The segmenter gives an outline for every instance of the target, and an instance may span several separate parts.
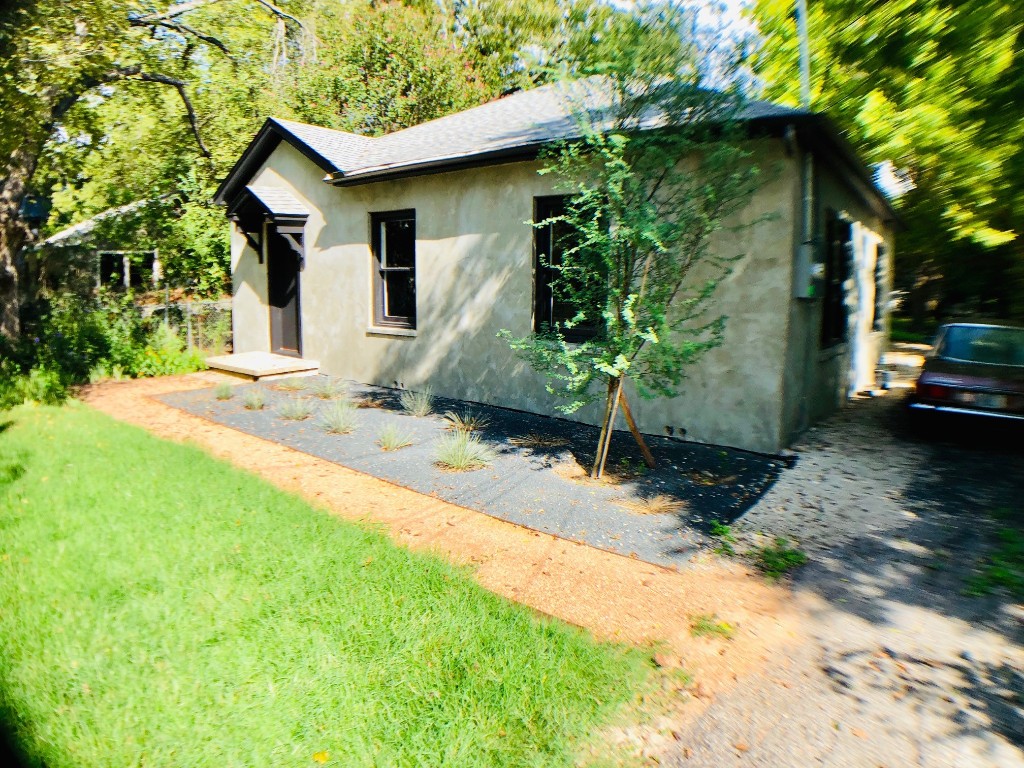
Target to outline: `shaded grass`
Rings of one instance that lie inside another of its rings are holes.
[[[649,687],[650,667],[641,652],[593,643],[584,633],[534,614],[481,589],[463,571],[438,559],[396,548],[379,532],[343,522],[192,447],[163,442],[81,406],[17,409],[0,446],[0,690],[0,706],[30,764],[52,768],[122,765],[272,766],[326,764],[350,766],[543,766],[572,764],[573,754],[621,705]]]
[[[1024,600],[1024,513],[1006,508],[993,511],[992,516],[1001,524],[995,533],[995,544],[987,551],[976,569],[967,582],[966,593],[971,596],[978,596],[990,594],[1004,588],[1015,600]]]

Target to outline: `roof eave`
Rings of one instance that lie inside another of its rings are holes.
[[[544,140],[467,154],[449,155],[413,162],[379,166],[347,174],[341,172],[329,173],[324,180],[335,187],[352,186],[380,181],[456,171],[465,169],[525,160],[535,159],[543,148],[552,144],[558,140]]]
[[[344,187],[453,171],[536,158],[543,149],[567,137],[546,139],[471,154],[449,155],[404,164],[382,165],[348,174],[338,171],[328,173],[324,181],[334,186]],[[795,124],[809,128],[802,137],[806,144],[822,144],[812,140],[816,133],[821,136],[828,151],[836,155],[857,178],[858,192],[873,209],[885,220],[903,228],[903,222],[889,201],[876,186],[869,170],[861,160],[852,146],[841,134],[829,118],[818,113],[794,111],[788,114],[753,117],[745,121],[751,128],[766,127],[782,135],[787,125]]]
[[[214,202],[221,205],[228,205],[246,185],[258,169],[283,140],[287,142],[329,175],[341,171],[332,162],[312,148],[271,116],[264,123],[258,132],[217,188],[213,198]]]

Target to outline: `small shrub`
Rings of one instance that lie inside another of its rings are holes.
[[[453,411],[448,411],[444,414],[444,418],[447,422],[446,429],[456,431],[470,432],[483,429],[491,423],[486,417],[474,414],[470,411],[460,413]]]
[[[710,535],[718,540],[718,545],[714,548],[716,553],[730,556],[735,554],[734,544],[736,543],[736,539],[729,525],[724,524],[717,520],[712,520],[710,526]]]
[[[137,372],[139,376],[159,376],[186,373],[204,369],[206,366],[202,356],[197,350],[185,350],[183,342],[173,329],[163,323],[156,328],[142,352]]]
[[[403,432],[393,423],[388,423],[381,431],[378,436],[377,442],[384,451],[392,451],[413,445],[412,434]]]
[[[322,413],[321,425],[325,431],[331,434],[347,434],[352,432],[355,428],[357,421],[356,415],[357,409],[355,405],[348,401],[339,401],[334,403]]]
[[[433,397],[430,388],[425,388],[424,390],[418,391],[414,391],[408,390],[401,393],[399,401],[402,408],[409,414],[416,417],[424,417],[430,414],[433,409]]]
[[[797,548],[789,546],[787,540],[782,537],[777,537],[772,545],[756,548],[753,553],[756,566],[769,578],[774,580],[807,563],[807,554]]]
[[[278,382],[274,385],[275,389],[283,391],[296,392],[306,389],[306,382],[301,378],[294,378],[290,379],[285,379]]]
[[[265,405],[265,399],[263,391],[258,388],[247,390],[242,398],[243,406],[249,410],[262,410]]]
[[[52,404],[60,404],[67,398],[68,392],[58,373],[41,367],[34,367],[25,374],[0,375],[0,409],[14,407],[23,403]]]
[[[731,624],[727,622],[718,620],[717,615],[704,614],[693,617],[690,627],[691,634],[695,637],[720,637],[728,640],[732,639],[735,633],[735,627]]]
[[[214,393],[215,399],[222,401],[229,400],[234,396],[233,387],[227,383],[221,383],[215,388]]]
[[[313,407],[307,400],[297,397],[293,397],[280,405],[277,410],[278,417],[286,420],[297,421],[305,420],[311,416],[313,412]]]
[[[464,431],[455,431],[447,434],[437,441],[435,455],[435,463],[443,468],[455,471],[468,471],[482,468],[488,466],[496,457],[496,453],[476,436]]]
[[[320,399],[327,400],[331,400],[337,398],[345,393],[345,387],[334,379],[328,379],[324,380],[319,380],[314,384],[310,388],[313,394]]]

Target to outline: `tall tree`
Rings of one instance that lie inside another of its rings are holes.
[[[200,132],[200,123],[190,95],[189,78],[204,54],[225,54],[228,50],[222,41],[190,24],[190,16],[224,0],[188,0],[159,7],[143,0],[84,0],[74,3],[57,3],[44,0],[17,0],[0,8],[0,114],[5,116],[0,138],[0,162],[4,165],[0,181],[0,336],[12,338],[19,332],[19,293],[15,258],[31,233],[21,218],[21,206],[48,142],[56,136],[66,115],[83,97],[111,84],[134,82],[171,89],[181,101],[181,113],[187,121],[199,155],[209,158],[211,153]],[[295,19],[268,0],[253,0],[253,4],[283,21]]]
[[[1014,251],[1024,261],[1024,126],[1020,105],[1024,90],[1024,6],[1016,0],[893,0],[865,3],[859,0],[811,0],[809,17],[813,106],[832,114],[855,145],[873,162],[887,162],[907,174],[915,188],[896,202],[909,227],[897,250],[898,276],[907,287],[930,272],[950,272],[972,258],[976,268]],[[769,98],[798,104],[797,43],[792,0],[760,0],[755,13],[766,39],[758,58],[758,72],[766,82]]]

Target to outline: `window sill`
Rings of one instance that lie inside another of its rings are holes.
[[[365,333],[370,336],[386,336],[409,337],[417,337],[417,329],[408,328],[379,326],[368,326]]]
[[[842,342],[837,342],[826,348],[819,349],[818,358],[818,362],[825,362],[846,354],[849,348],[849,342],[844,341]]]

